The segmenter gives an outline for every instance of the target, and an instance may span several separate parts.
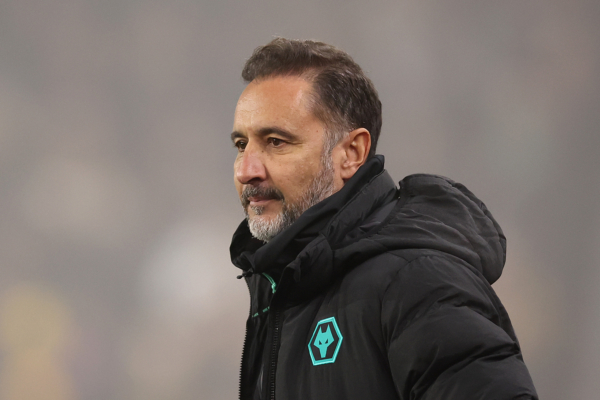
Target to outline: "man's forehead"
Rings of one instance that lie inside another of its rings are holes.
[[[299,77],[290,77],[286,76],[263,79],[249,83],[239,98],[235,112],[234,123],[234,129],[243,133],[244,127],[250,128],[256,125],[260,126],[264,124],[269,125],[285,126],[286,124],[314,118],[311,108],[311,97],[312,85],[304,79]]]
[[[238,107],[242,106],[248,110],[255,109],[259,103],[263,106],[270,103],[275,106],[279,105],[284,106],[282,102],[287,106],[300,106],[309,99],[308,98],[312,91],[312,85],[303,78],[294,76],[287,76],[283,77],[276,77],[256,80],[249,83],[240,96],[238,103]]]

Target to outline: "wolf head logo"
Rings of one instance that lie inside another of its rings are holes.
[[[337,357],[343,338],[334,316],[320,320],[317,324],[308,345],[309,354],[314,366],[318,365],[334,363]]]
[[[318,333],[314,342],[314,345],[319,348],[321,358],[326,358],[327,349],[334,341],[333,335],[331,333],[330,327],[328,324],[327,329],[324,333],[321,328]]]

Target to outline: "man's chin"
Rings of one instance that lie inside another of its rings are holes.
[[[267,242],[287,227],[289,223],[281,213],[274,215],[248,215],[248,224],[251,234],[256,238],[262,241]]]

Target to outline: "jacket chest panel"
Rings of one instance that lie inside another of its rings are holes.
[[[277,399],[308,399],[331,398],[358,399],[372,398],[385,399],[397,399],[396,392],[390,375],[386,353],[382,346],[381,326],[379,312],[380,306],[378,300],[363,300],[339,308],[335,302],[327,302],[326,297],[308,304],[286,310],[282,326],[276,377]]]

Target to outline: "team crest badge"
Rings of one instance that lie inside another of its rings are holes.
[[[334,317],[321,320],[317,324],[315,330],[308,345],[310,357],[314,366],[329,363],[334,363],[340,348],[343,338],[340,332]]]

